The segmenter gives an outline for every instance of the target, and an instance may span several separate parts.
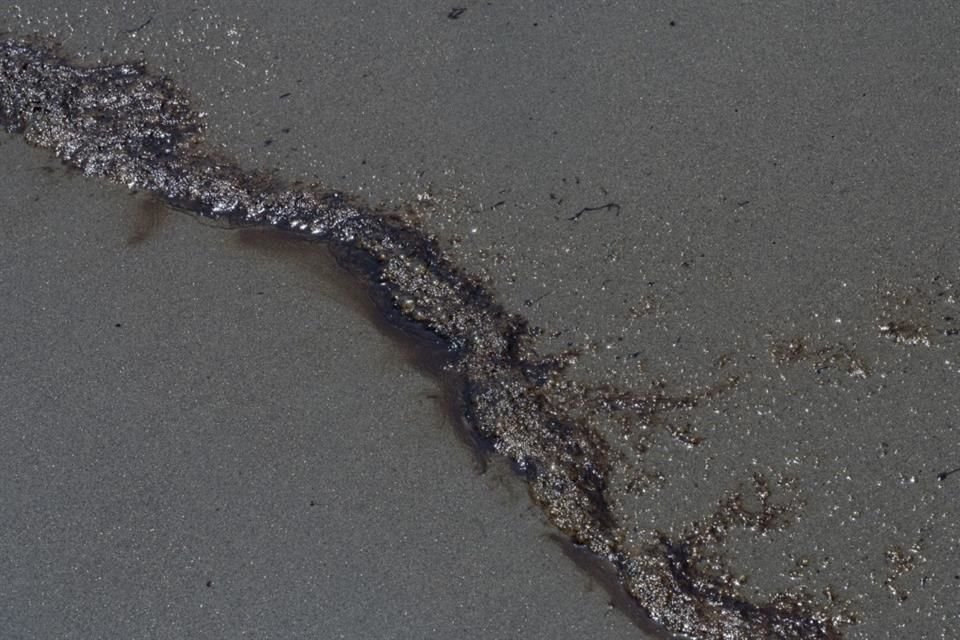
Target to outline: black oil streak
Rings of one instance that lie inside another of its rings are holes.
[[[613,201],[606,204],[594,207],[585,207],[567,219],[570,220],[576,220],[586,213],[606,210],[607,211],[615,211],[615,215],[619,216],[621,210],[621,206]]]
[[[542,300],[547,297],[553,294],[553,292],[547,292],[538,297],[534,299],[528,299],[523,302],[524,306],[531,307],[537,304]]]
[[[123,30],[123,32],[131,35],[136,33],[142,30],[152,22],[152,15],[144,22],[135,28]]]
[[[937,475],[938,481],[943,481],[950,476],[960,471],[960,467],[947,471],[942,472]]]
[[[449,12],[447,16],[449,19],[456,20],[466,12],[466,8],[461,8],[455,7]]]

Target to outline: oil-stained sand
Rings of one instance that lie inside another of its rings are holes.
[[[0,209],[5,213],[0,255],[0,398],[0,523],[0,575],[0,627],[3,638],[70,637],[234,638],[249,634],[295,638],[491,637],[576,638],[595,633],[624,640],[638,636],[635,624],[607,606],[608,594],[589,582],[546,538],[552,531],[531,508],[522,483],[493,463],[484,475],[474,474],[471,453],[457,441],[436,402],[437,386],[407,361],[407,354],[371,326],[318,271],[334,265],[303,254],[296,259],[235,241],[232,231],[200,223],[174,211],[141,245],[127,245],[142,195],[80,177],[16,138],[0,136]]]
[[[490,37],[484,60],[518,52],[514,42],[535,41],[519,61],[544,53],[544,69],[563,69],[572,82],[547,74],[549,86],[512,84],[524,64],[494,65],[505,93],[471,72],[484,70],[440,41],[452,28],[427,21],[403,31],[436,52],[425,72],[458,65],[488,94],[449,92],[447,123],[479,123],[498,105],[563,105],[533,111],[534,128],[555,124],[559,154],[536,154],[537,139],[513,151],[514,174],[496,169],[504,153],[495,136],[473,137],[471,128],[440,128],[425,159],[407,158],[404,145],[388,144],[391,155],[429,168],[441,162],[446,137],[483,168],[469,174],[497,189],[482,212],[466,219],[464,259],[478,261],[494,274],[509,309],[523,308],[563,344],[597,344],[598,354],[578,362],[578,374],[596,382],[610,366],[643,388],[656,380],[674,398],[736,376],[736,392],[686,411],[664,438],[687,431],[702,444],[689,452],[654,447],[645,453],[645,497],[624,509],[643,527],[652,523],[678,535],[731,491],[749,484],[753,471],[799,477],[805,516],[773,537],[727,536],[725,549],[745,548],[731,569],[740,589],[760,593],[821,580],[854,597],[869,614],[851,633],[900,635],[921,619],[936,631],[949,623],[939,613],[949,602],[949,575],[918,572],[946,564],[954,536],[929,524],[951,520],[941,488],[923,483],[952,466],[930,469],[949,460],[951,342],[900,341],[877,330],[881,326],[915,329],[917,320],[887,318],[887,301],[905,282],[951,280],[951,185],[944,170],[950,166],[949,103],[938,79],[953,54],[936,28],[951,21],[924,9],[893,17],[840,8],[816,14],[779,8],[744,16],[725,11],[643,15],[615,7],[524,19],[507,11],[467,12],[455,22],[463,46]],[[322,131],[331,166],[349,165],[368,140],[347,125]],[[907,611],[882,606],[888,573],[901,583],[922,585],[906,601]],[[872,376],[863,380],[817,362],[831,352],[853,354]],[[809,363],[777,368],[774,345],[806,343]],[[619,217],[599,211],[570,220],[577,211],[612,201],[621,205]],[[633,69],[628,83],[595,69]],[[399,86],[389,108],[407,119]],[[620,307],[655,310],[634,320],[620,313]],[[458,119],[457,95],[478,108]],[[488,122],[487,133],[511,126],[512,116]],[[391,15],[398,27],[417,13],[399,9]],[[385,144],[374,128],[391,120],[374,116],[370,139]],[[329,111],[318,121],[337,123],[347,111]],[[351,29],[349,22],[327,16],[331,29]],[[559,90],[560,100],[535,100],[549,88]],[[305,29],[326,30],[322,21],[301,21]],[[891,561],[899,547],[913,562]],[[238,144],[257,134],[236,130]],[[918,53],[927,75],[915,76]],[[560,176],[549,156],[567,164]],[[364,95],[362,82],[344,95]],[[381,24],[368,14],[363,29]],[[609,127],[623,143],[610,145]],[[791,63],[771,64],[771,53]],[[374,73],[374,85],[391,76]],[[351,130],[349,144],[335,142]]]
[[[340,193],[286,185],[266,174],[245,171],[204,147],[202,118],[169,79],[149,75],[143,63],[89,68],[71,64],[46,42],[25,39],[0,42],[0,123],[37,146],[49,148],[85,174],[152,191],[173,206],[240,227],[272,227],[325,241],[389,314],[448,351],[447,381],[461,397],[465,421],[498,453],[510,459],[527,478],[532,498],[563,533],[616,567],[625,588],[655,621],[673,632],[736,637],[835,638],[853,618],[844,599],[823,599],[807,591],[786,590],[752,600],[740,588],[743,582],[731,575],[721,550],[732,530],[747,529],[763,535],[791,524],[800,503],[771,500],[771,485],[761,472],[754,472],[752,482],[725,497],[714,512],[684,531],[679,540],[667,532],[642,533],[608,496],[608,489],[627,483],[658,439],[652,431],[662,414],[692,408],[718,393],[713,388],[701,393],[632,392],[605,384],[583,384],[565,375],[577,352],[542,355],[532,344],[537,333],[522,316],[506,311],[479,279],[454,265],[431,236],[401,217],[365,209]],[[620,440],[609,440],[603,431],[615,428]],[[672,435],[692,444],[682,427]]]

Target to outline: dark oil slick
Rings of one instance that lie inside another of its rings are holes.
[[[127,246],[137,246],[147,241],[158,232],[168,214],[169,210],[159,198],[149,196],[140,201],[135,210],[130,232],[127,239]]]
[[[796,639],[839,638],[851,617],[842,601],[805,592],[780,593],[765,601],[751,601],[721,555],[725,538],[736,528],[764,532],[787,526],[801,505],[790,499],[787,484],[756,476],[719,503],[716,509],[674,536],[663,533],[641,537],[621,523],[609,492],[624,452],[606,439],[597,424],[612,419],[637,436],[631,450],[641,453],[653,443],[650,426],[733,385],[733,381],[719,383],[715,391],[673,398],[656,391],[643,394],[573,381],[566,371],[574,354],[542,355],[531,346],[536,333],[521,316],[504,309],[481,281],[452,264],[435,240],[403,217],[366,209],[343,194],[283,184],[266,174],[246,171],[204,145],[202,117],[169,79],[151,75],[141,63],[88,68],[73,64],[51,44],[30,38],[0,41],[0,123],[9,131],[22,133],[30,144],[54,151],[63,162],[92,177],[105,178],[160,198],[164,204],[240,228],[270,228],[323,244],[369,290],[377,308],[391,325],[401,327],[423,348],[444,354],[441,375],[469,431],[508,460],[527,478],[531,495],[553,524],[580,549],[609,564],[626,593],[663,629],[700,638],[783,638]],[[161,222],[149,204],[130,240],[141,243]],[[839,366],[846,360],[816,351],[815,357]]]

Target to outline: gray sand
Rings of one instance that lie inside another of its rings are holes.
[[[2,138],[1,205],[5,217],[0,273],[3,425],[0,431],[0,549],[0,627],[3,638],[239,638],[575,638],[597,633],[616,638],[638,638],[633,622],[608,606],[608,594],[565,558],[517,479],[495,466],[481,476],[470,451],[454,436],[434,388],[389,340],[374,330],[324,281],[323,261],[290,263],[244,247],[232,233],[171,212],[138,244],[144,198],[67,172],[17,138]]]
[[[651,482],[621,502],[639,528],[679,532],[756,473],[794,481],[775,490],[805,502],[799,520],[783,532],[740,535],[726,543],[727,559],[757,594],[802,587],[849,601],[861,622],[848,629],[848,638],[954,637],[960,634],[956,475],[939,481],[936,474],[960,466],[958,380],[958,156],[956,12],[931,3],[875,10],[853,6],[810,10],[770,5],[733,10],[677,5],[669,14],[630,3],[537,10],[471,5],[454,21],[445,7],[366,8],[343,2],[318,13],[307,3],[266,9],[220,4],[127,2],[107,13],[102,5],[75,16],[28,2],[0,17],[0,27],[55,34],[89,60],[141,55],[174,75],[209,113],[211,136],[242,162],[337,187],[373,200],[420,201],[426,221],[470,269],[487,272],[505,303],[547,328],[545,347],[592,346],[577,374],[640,388],[657,382],[678,393],[738,377],[736,388],[674,418],[703,444],[658,447],[637,467]],[[6,362],[28,362],[47,336],[65,344],[31,379],[4,368],[4,387],[29,423],[51,415],[101,425],[104,405],[124,399],[117,421],[183,412],[175,397],[160,403],[154,389],[124,389],[125,375],[87,372],[97,330],[125,367],[152,367],[153,374],[199,394],[205,368],[223,377],[192,401],[190,436],[167,434],[150,455],[128,441],[101,471],[115,482],[84,480],[102,445],[78,428],[42,441],[84,462],[36,475],[14,469],[17,508],[44,502],[19,478],[63,478],[85,531],[97,532],[141,501],[114,539],[88,550],[93,559],[115,544],[127,554],[111,575],[140,560],[162,587],[137,598],[122,580],[98,598],[125,593],[115,617],[137,625],[137,605],[153,612],[158,630],[199,620],[148,602],[174,592],[191,606],[217,607],[175,582],[250,556],[232,607],[245,611],[238,628],[271,630],[296,620],[306,630],[314,609],[291,604],[304,595],[261,579],[268,565],[275,582],[309,558],[318,524],[300,522],[299,548],[273,557],[250,546],[297,530],[275,522],[304,513],[301,497],[318,490],[277,470],[313,474],[369,451],[371,481],[334,474],[345,496],[389,493],[365,524],[345,523],[342,508],[324,525],[373,536],[398,523],[422,553],[404,562],[421,569],[445,560],[474,571],[451,602],[484,602],[465,625],[488,637],[511,637],[516,619],[492,613],[532,599],[523,636],[637,635],[620,614],[606,616],[604,594],[583,594],[583,580],[550,545],[537,544],[544,530],[519,499],[478,479],[413,368],[390,371],[390,343],[323,298],[322,282],[224,250],[223,232],[180,221],[133,251],[122,249],[127,230],[99,203],[80,227],[93,244],[77,249],[72,213],[45,232],[33,222],[31,197],[63,187],[61,212],[85,207],[78,195],[109,191],[102,185],[4,169],[24,237],[6,236],[25,255],[4,249],[4,287],[21,293],[59,285],[49,300],[67,305],[66,289],[87,300],[103,328],[85,328],[77,311],[52,313],[46,333],[4,338]],[[429,604],[455,592],[448,582],[426,597],[427,578],[382,592],[361,590],[354,566],[314,590],[314,601],[335,583],[342,630],[373,612],[392,623],[411,611],[416,636],[452,633],[456,607]],[[252,352],[258,312],[300,331],[304,316],[317,323],[309,338],[281,335],[287,344]],[[265,390],[237,389],[236,401],[223,400],[224,381],[262,375],[303,356],[308,342],[310,362]],[[174,576],[170,566],[212,530],[243,533],[229,553],[216,547]],[[303,284],[283,302],[250,302],[253,271]],[[352,415],[338,454],[293,439],[331,437],[316,427]],[[174,480],[161,470],[174,450],[199,456],[168,490],[159,504],[152,490]],[[124,309],[148,324],[121,349],[110,318]],[[111,232],[117,248],[97,257],[110,279],[53,256],[91,256]],[[469,522],[475,509],[505,528],[479,552]],[[458,555],[438,553],[430,536],[440,518],[469,538],[449,534]],[[92,396],[91,409],[67,411],[34,399],[43,379],[68,407]],[[220,492],[233,497],[192,529],[183,502],[214,505]],[[35,533],[52,513],[34,513],[29,543],[6,541],[40,555],[53,552]],[[70,600],[25,577],[26,602]],[[248,604],[267,595],[290,598],[259,620]],[[240,494],[259,496],[255,513],[224,515]],[[221,458],[266,475],[241,486]],[[177,347],[195,357],[191,373],[179,377]],[[349,541],[373,549],[371,576],[387,542]],[[158,544],[120,535],[153,526]],[[60,390],[64,377],[90,382],[89,391]],[[136,277],[122,260],[159,261]],[[505,561],[520,539],[529,540],[526,559]],[[73,548],[43,561],[64,572]],[[20,428],[4,427],[4,437],[29,450]],[[25,302],[3,308],[13,318],[36,312]],[[294,411],[279,391],[292,384],[300,402]],[[398,423],[390,446],[383,446],[383,423]],[[55,271],[27,286],[38,263]],[[201,344],[229,346],[229,354],[204,352]],[[215,476],[193,468],[207,455]],[[132,206],[112,189],[114,210]],[[206,265],[220,259],[233,281]],[[76,540],[67,527],[51,545]],[[225,286],[195,282],[200,271]],[[41,460],[17,454],[18,464],[40,465]],[[322,414],[308,401],[323,392]],[[275,427],[284,415],[300,426]],[[175,274],[186,256],[199,261]],[[297,504],[286,510],[276,491]],[[367,444],[351,439],[367,428]]]

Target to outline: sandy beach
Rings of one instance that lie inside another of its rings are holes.
[[[721,578],[749,603],[798,593],[840,620],[843,639],[946,638],[959,634],[956,530],[960,408],[953,394],[960,372],[956,78],[955,11],[924,4],[896,9],[673,6],[604,3],[598,7],[391,6],[225,3],[134,2],[89,4],[80,12],[30,1],[0,12],[0,31],[52,35],[70,55],[88,63],[141,59],[188,91],[206,118],[211,146],[246,167],[334,188],[373,205],[408,210],[468,272],[481,274],[503,304],[542,328],[539,350],[581,349],[569,378],[681,399],[637,433],[607,434],[628,448],[607,491],[625,530],[637,539],[683,540],[725,517],[722,505],[745,494],[746,510],[777,512],[768,528],[730,524],[695,559],[707,581]],[[627,638],[655,637],[610,602],[610,594],[565,555],[520,479],[495,460],[484,473],[452,423],[441,391],[394,339],[371,322],[362,296],[322,253],[273,246],[165,207],[148,195],[84,177],[13,135],[0,143],[0,203],[6,231],[0,241],[0,406],[2,572],[0,625],[9,637],[38,637]]]

